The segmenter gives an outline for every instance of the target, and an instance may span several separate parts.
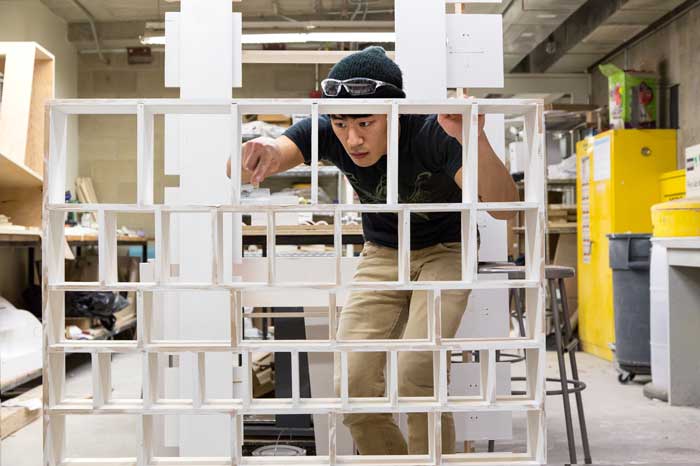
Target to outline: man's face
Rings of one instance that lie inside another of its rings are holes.
[[[370,115],[358,117],[335,115],[331,115],[332,129],[355,164],[361,167],[368,167],[373,165],[387,152],[387,120],[386,115]]]

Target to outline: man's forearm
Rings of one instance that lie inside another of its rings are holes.
[[[486,202],[513,202],[518,200],[517,188],[505,166],[492,148],[484,132],[480,134],[479,141],[479,148],[478,152],[479,156],[478,164],[479,170],[479,196]]]

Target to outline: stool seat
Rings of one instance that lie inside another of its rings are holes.
[[[501,273],[506,273],[509,275],[509,279],[525,279],[525,267],[516,265],[511,263],[480,263],[478,269],[478,273],[490,274]],[[573,268],[559,265],[545,265],[545,277],[547,280],[564,278],[573,278],[575,275],[575,271]]]

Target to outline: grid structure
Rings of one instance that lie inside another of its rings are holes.
[[[81,464],[120,465],[240,465],[257,464],[380,465],[541,464],[545,462],[544,375],[544,204],[543,106],[540,100],[471,99],[442,101],[378,100],[257,100],[196,101],[163,99],[127,100],[57,100],[47,105],[50,129],[44,188],[43,296],[44,348],[44,464],[48,466]],[[232,168],[230,205],[154,205],[154,116],[160,114],[230,115]],[[241,121],[243,114],[302,113],[312,114],[312,205],[250,205],[241,198]],[[128,114],[137,116],[137,204],[65,204],[66,174],[66,131],[69,115]],[[318,116],[322,114],[386,114],[388,122],[387,199],[383,205],[318,204]],[[399,114],[461,114],[463,118],[463,202],[448,204],[405,204],[398,201],[398,164]],[[336,293],[351,289],[376,290],[420,290],[428,292],[428,337],[414,340],[336,340]],[[312,289],[328,292],[329,338],[322,340],[288,341],[254,341],[243,339],[243,299],[248,292]],[[442,290],[524,288],[528,318],[525,337],[483,339],[443,338],[440,323]],[[525,202],[483,203],[478,201],[478,114],[504,114],[523,118],[529,157],[525,172]],[[282,212],[329,212],[334,214],[335,276],[325,282],[282,282],[277,279],[275,252],[275,218]],[[341,218],[344,212],[396,212],[399,232],[398,280],[389,282],[344,282],[341,278]],[[336,453],[336,426],[343,413],[429,413],[429,453],[425,455],[391,456],[347,456]],[[329,455],[312,457],[242,457],[244,414],[327,414],[330,428]],[[214,290],[230,293],[230,341],[181,341],[152,338],[157,293],[206,292]],[[524,411],[527,422],[527,453],[441,454],[441,412],[480,411]],[[65,291],[136,291],[138,336],[132,341],[72,341],[64,339]],[[462,222],[461,281],[412,281],[410,277],[410,216],[413,212],[460,211]],[[480,280],[476,270],[477,233],[476,216],[478,211],[517,211],[525,213],[526,273],[522,280]],[[154,456],[155,415],[229,415],[231,430],[231,457],[167,458]],[[66,458],[66,415],[130,415],[138,418],[140,440],[129,458]],[[187,284],[173,276],[169,253],[172,215],[205,214],[211,218],[211,279]],[[152,214],[155,220],[155,263],[153,280],[136,282],[117,281],[116,215],[125,211]],[[64,219],[68,211],[95,212],[98,222],[99,281],[95,282],[65,282]],[[233,222],[232,237],[224,238],[224,216],[263,211],[267,216],[267,281],[242,281],[242,234],[239,220]],[[287,399],[254,399],[252,393],[250,366],[253,350],[291,353],[293,395]],[[299,383],[299,353],[320,352],[336,354],[340,362],[340,393],[336,398],[301,398]],[[348,353],[356,350],[387,353],[385,397],[355,398],[348,395]],[[403,397],[398,395],[398,353],[405,351],[433,352],[435,389],[432,397]],[[205,354],[222,351],[239,356],[243,370],[242,391],[226,399],[207,398]],[[191,399],[165,399],[158,396],[162,382],[158,369],[158,355],[194,353],[193,394]],[[481,370],[480,396],[453,396],[447,393],[447,353],[453,351],[479,351]],[[112,396],[111,353],[130,352],[142,354],[142,398],[117,399]],[[523,350],[526,355],[526,395],[498,396],[496,392],[496,351]],[[65,354],[76,352],[92,354],[92,398],[71,399],[65,395]],[[228,277],[222,260],[225,241],[232,241],[233,271]]]

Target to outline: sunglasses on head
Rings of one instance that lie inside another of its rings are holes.
[[[339,95],[342,88],[349,94],[353,96],[370,95],[375,93],[379,87],[387,86],[396,90],[400,91],[402,90],[393,84],[368,78],[352,78],[344,80],[330,79],[324,79],[321,84],[323,92],[326,96],[335,97]]]

